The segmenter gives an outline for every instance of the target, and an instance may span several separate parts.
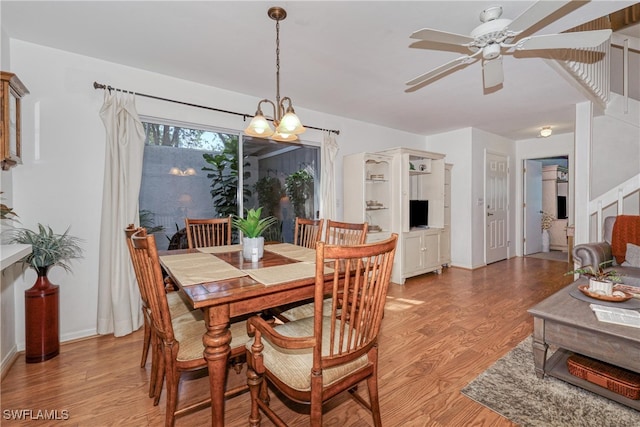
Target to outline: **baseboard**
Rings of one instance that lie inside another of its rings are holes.
[[[83,340],[88,338],[92,338],[98,335],[97,330],[95,329],[87,329],[89,330],[77,331],[71,333],[65,334],[60,337],[61,344],[71,342]]]
[[[79,341],[90,338],[92,338],[98,335],[96,329],[91,329],[87,330],[81,331],[76,331],[72,333],[66,334],[60,336],[60,341],[61,345],[67,343]],[[18,342],[17,345],[17,351],[25,351],[25,342]]]
[[[17,359],[19,355],[18,351],[16,346],[12,346],[14,347],[9,351],[7,355],[2,361],[0,365],[0,381],[2,381],[5,377],[14,363]]]

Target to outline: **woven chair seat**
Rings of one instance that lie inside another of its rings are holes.
[[[293,307],[280,313],[280,315],[290,321],[299,320],[310,317],[313,317],[314,313],[314,303],[313,302],[305,304],[299,306]],[[326,298],[323,307],[323,315],[327,316],[331,315],[332,307],[332,298]]]
[[[177,360],[183,362],[201,359],[203,358],[204,346],[202,342],[202,338],[206,328],[201,310],[195,310],[172,319],[172,323],[176,340],[180,343]],[[241,322],[231,323],[230,328],[232,339],[230,345],[232,349],[242,347],[249,339],[246,329],[246,322]]]
[[[262,352],[265,368],[287,385],[297,390],[308,392],[311,388],[311,372],[313,361],[312,348],[302,349],[285,349],[272,345],[264,336],[262,342],[264,348]],[[323,383],[325,387],[350,375],[356,370],[367,365],[368,359],[366,354],[359,358],[345,364],[323,369]],[[313,336],[314,330],[314,320],[312,316],[303,319],[289,322],[279,325],[274,328],[279,334],[290,337],[306,337]],[[331,320],[329,317],[323,317],[323,356],[327,356],[329,352]],[[253,340],[252,338],[245,346],[250,350]],[[338,335],[334,339],[339,340]]]
[[[177,292],[167,292],[167,300],[171,314],[172,318],[181,316],[193,310],[185,304],[180,295],[181,291]]]

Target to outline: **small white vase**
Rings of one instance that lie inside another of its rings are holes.
[[[601,281],[590,278],[589,281],[589,291],[591,292],[609,296],[611,296],[613,292],[613,283],[610,281]]]
[[[243,258],[249,260],[253,260],[253,259],[257,253],[257,257],[256,261],[263,258],[264,252],[264,237],[260,236],[255,238],[243,237]]]
[[[545,252],[549,252],[550,250],[550,238],[549,233],[547,229],[543,229],[542,232],[542,251]]]

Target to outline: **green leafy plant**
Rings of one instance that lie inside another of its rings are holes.
[[[0,205],[0,215],[1,213],[0,219],[15,220],[18,216],[13,210],[13,209],[2,203]],[[4,192],[0,192],[1,195]]]
[[[267,175],[260,178],[254,185],[254,190],[257,195],[259,205],[262,206],[266,215],[275,215],[278,209],[280,203],[280,199],[284,194],[280,180],[276,177]]]
[[[237,136],[228,136],[224,143],[224,150],[220,153],[214,155],[207,153],[203,154],[203,158],[212,167],[202,167],[202,170],[209,172],[206,177],[212,180],[210,193],[212,197],[214,206],[218,215],[222,217],[238,214],[238,200],[237,196],[238,186],[239,167],[238,150],[238,140]],[[250,191],[246,186],[243,190],[243,198],[245,203],[251,195]],[[249,173],[245,171],[244,176],[245,181],[249,177]]]
[[[604,281],[621,282],[621,274],[614,270],[607,270],[606,267],[611,264],[612,264],[613,260],[605,261],[599,264],[598,268],[594,268],[591,264],[565,273],[565,275],[580,274],[588,277],[594,280],[599,281]]]
[[[253,238],[261,236],[265,230],[277,222],[277,218],[270,216],[261,219],[262,207],[259,208],[246,210],[246,218],[244,218],[234,215],[232,219],[232,223],[236,228],[242,232],[245,237]]]
[[[36,270],[56,265],[62,267],[67,271],[71,271],[71,267],[67,262],[73,259],[82,258],[83,251],[80,245],[81,239],[68,234],[68,229],[62,234],[54,233],[51,227],[38,224],[38,232],[23,228],[17,228],[9,231],[9,243],[28,244],[32,246],[32,252],[21,260],[23,262]]]
[[[140,226],[146,228],[149,234],[157,232],[164,231],[165,227],[161,225],[156,226],[154,218],[155,214],[149,210],[143,210],[145,209],[139,211],[139,216]]]
[[[285,184],[287,194],[293,206],[295,216],[305,218],[307,217],[305,210],[305,204],[307,199],[311,198],[313,194],[314,180],[313,175],[306,169],[301,169],[286,177]]]

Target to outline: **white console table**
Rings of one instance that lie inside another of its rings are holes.
[[[1,269],[4,269],[15,263],[30,253],[32,249],[31,245],[25,244],[9,244],[5,245],[0,245],[0,265]]]

